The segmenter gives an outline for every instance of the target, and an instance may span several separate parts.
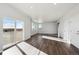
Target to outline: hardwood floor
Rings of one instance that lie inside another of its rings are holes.
[[[43,35],[38,34],[31,37],[31,38],[25,41],[26,42],[30,44],[40,50],[50,55],[78,55],[79,53],[79,49],[72,45],[70,45],[66,43],[56,41],[45,39],[41,37]]]

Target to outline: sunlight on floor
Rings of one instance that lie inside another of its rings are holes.
[[[22,54],[16,46],[14,46],[8,49],[3,52],[3,55],[22,55]]]
[[[47,55],[47,54],[43,52],[29,44],[25,42],[22,42],[16,45],[22,50],[22,51],[26,53],[26,55]],[[3,55],[22,55],[22,54],[19,49],[15,46],[14,46],[10,48],[4,51],[3,50]]]
[[[67,40],[66,40],[59,38],[47,36],[42,36],[42,38],[53,40],[61,42],[68,43]]]
[[[42,55],[40,54],[44,55],[48,55],[47,54],[43,52],[31,45],[27,43],[23,42],[21,43],[19,43],[18,46],[28,55]]]

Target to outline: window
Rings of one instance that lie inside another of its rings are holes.
[[[23,22],[18,20],[16,20],[16,28],[18,29],[22,29],[23,27]]]
[[[15,28],[15,24],[16,24],[16,28],[23,28],[23,22],[19,20],[16,20],[16,21],[8,17],[4,19],[3,22],[3,28]]]
[[[42,24],[39,24],[39,28],[42,28]]]
[[[5,18],[3,21],[3,28],[14,28],[15,24],[15,21],[9,18]]]
[[[36,23],[32,22],[32,30],[35,30],[35,24]]]

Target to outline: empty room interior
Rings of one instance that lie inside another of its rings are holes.
[[[0,3],[0,55],[79,55],[79,3]]]

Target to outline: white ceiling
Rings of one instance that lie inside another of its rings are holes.
[[[12,3],[11,5],[17,8],[24,13],[25,13],[29,15],[35,20],[40,20],[40,22],[43,21],[54,21],[58,19],[64,15],[68,13],[68,11],[69,11],[75,6],[77,5],[73,3],[57,3],[56,5],[52,3]]]

